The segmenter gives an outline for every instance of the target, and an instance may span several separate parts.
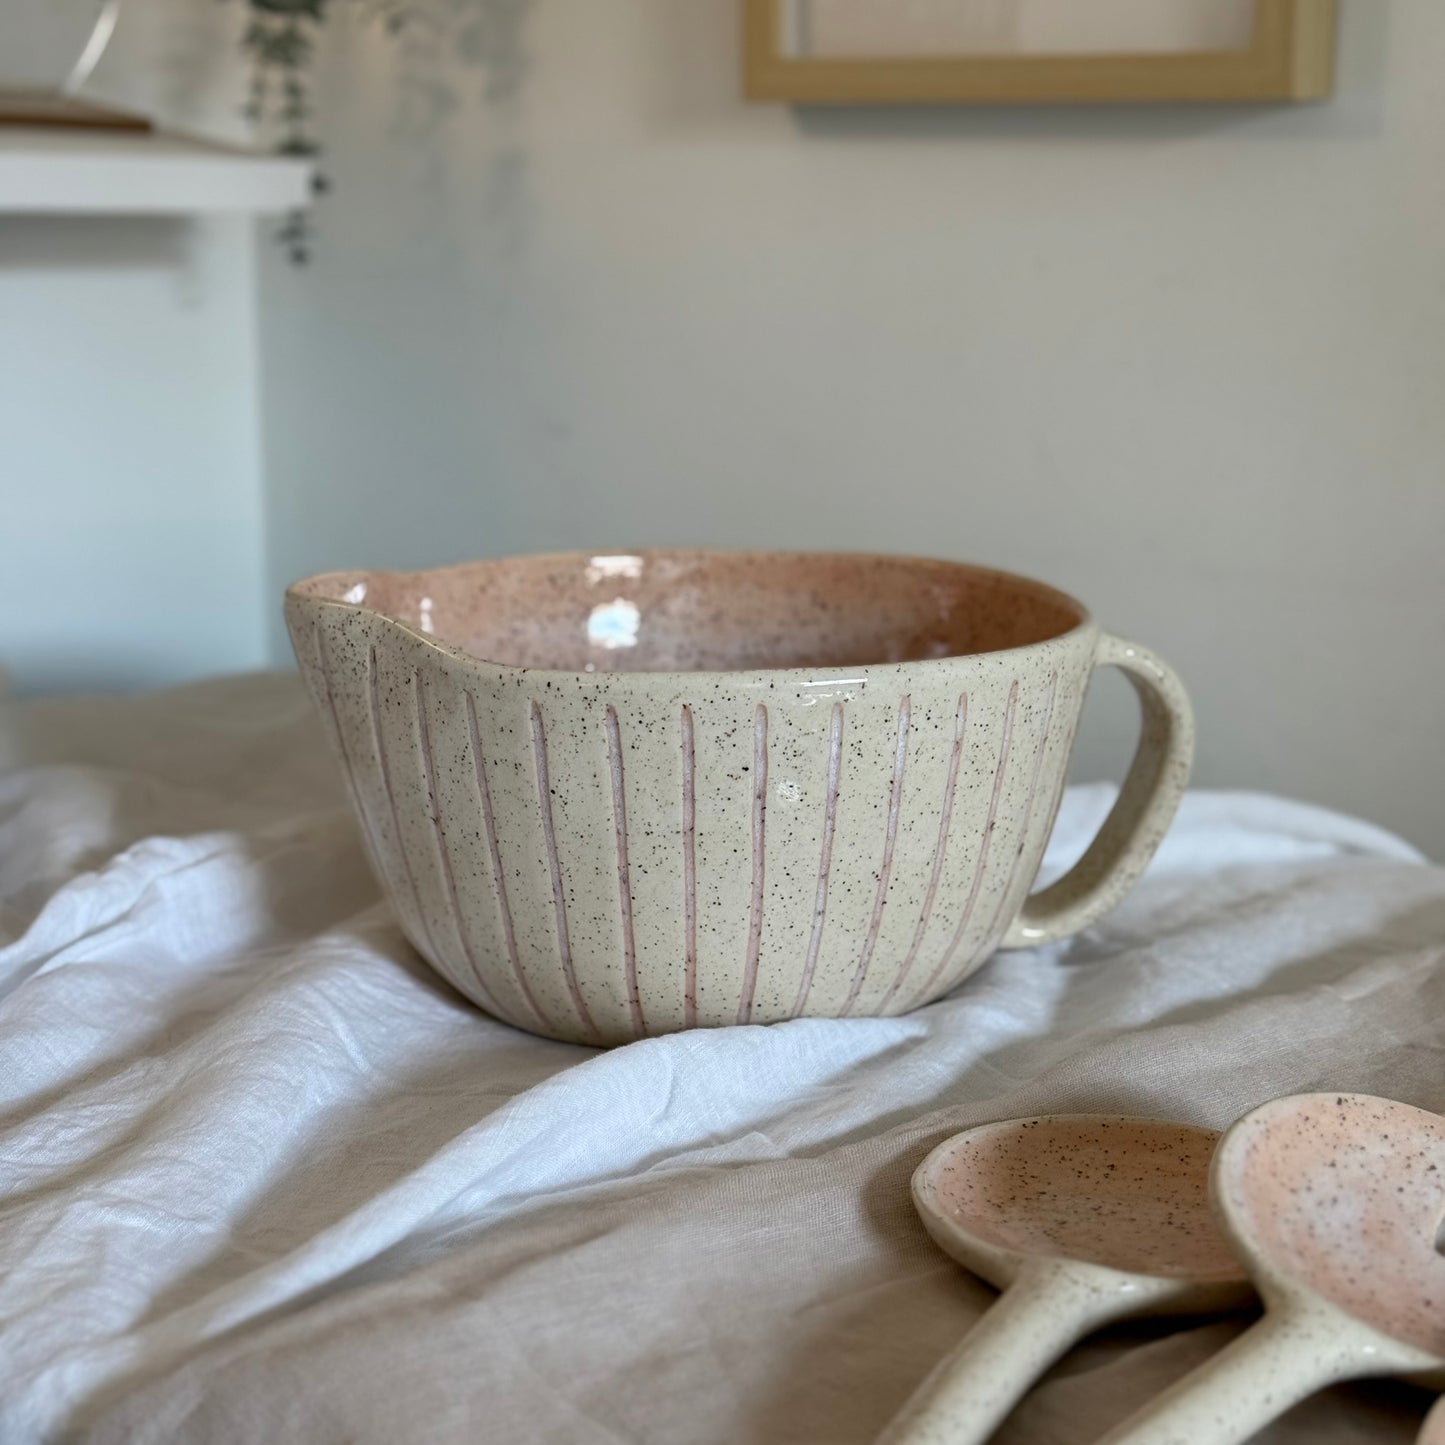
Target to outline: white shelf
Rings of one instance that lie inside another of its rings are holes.
[[[278,212],[306,205],[311,197],[312,165],[304,160],[250,152],[154,133],[116,132],[56,128],[0,127],[0,213],[127,215],[208,212]]]

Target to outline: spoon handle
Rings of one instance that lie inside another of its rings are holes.
[[[1445,1396],[1442,1396],[1425,1420],[1415,1445],[1445,1445]]]
[[[952,1352],[936,1366],[877,1441],[877,1445],[978,1445],[986,1440],[1037,1379],[1087,1333],[1123,1312],[1114,1301],[1071,1271],[1067,1263],[1025,1267]]]
[[[1271,1307],[1255,1325],[1104,1436],[1097,1445],[1233,1445],[1245,1441],[1304,1398],[1335,1382],[1391,1371],[1390,1363],[1373,1357],[1379,1353],[1357,1337],[1352,1322],[1332,1311]]]

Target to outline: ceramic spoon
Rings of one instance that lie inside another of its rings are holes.
[[[1417,1440],[1417,1445],[1445,1445],[1445,1397],[1442,1397],[1426,1418]],[[1445,1215],[1442,1215],[1436,1234],[1436,1252],[1445,1255]]]
[[[976,1128],[947,1141],[930,1154],[913,1176],[913,1200],[931,1236],[946,1252],[1004,1292],[957,1349],[934,1370],[882,1437],[878,1445],[968,1445],[985,1440],[1035,1380],[1080,1338],[1106,1323],[1129,1316],[1220,1311],[1252,1299],[1253,1291],[1210,1214],[1207,1186],[1209,1164],[1219,1136],[1215,1132],[1171,1122],[1108,1116],[1074,1115],[1007,1121]]]
[[[1445,1445],[1445,1397],[1442,1397],[1428,1415],[1417,1438],[1417,1445]],[[1436,1235],[1436,1252],[1445,1255],[1445,1216],[1442,1216]]]
[[[1417,1440],[1417,1445],[1445,1445],[1445,1397],[1442,1397],[1426,1418]],[[1442,1215],[1436,1234],[1435,1245],[1437,1253],[1445,1255],[1445,1215]]]
[[[1319,1094],[1278,1099],[1241,1118],[1223,1137],[1211,1174],[1211,1191],[1222,1226],[1252,1274],[1267,1305],[1260,1322],[1105,1438],[1109,1445],[1226,1445],[1246,1439],[1296,1402],[1330,1383],[1369,1376],[1402,1375],[1432,1388],[1445,1388],[1445,1259],[1435,1250],[1435,1230],[1445,1198],[1445,1117],[1387,1100],[1357,1095]]]
[[[1442,1398],[1430,1412],[1425,1421],[1420,1434],[1417,1438],[1417,1445],[1445,1445],[1445,1398]]]

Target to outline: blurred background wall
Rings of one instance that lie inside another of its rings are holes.
[[[1344,0],[1338,95],[1325,106],[805,112],[739,101],[735,0],[501,0],[483,4],[482,64],[449,64],[419,37],[405,55],[371,32],[338,33],[321,82],[334,192],[317,211],[317,261],[302,272],[267,254],[262,323],[271,592],[308,570],[361,563],[406,566],[518,549],[686,542],[915,550],[984,560],[1043,576],[1082,596],[1108,626],[1156,644],[1186,676],[1200,712],[1200,782],[1295,793],[1377,818],[1445,856],[1440,742],[1445,736],[1445,184],[1445,8],[1435,0]],[[1100,682],[1076,773],[1119,775],[1133,732],[1127,687]]]
[[[242,217],[41,216],[8,214],[0,195],[0,681],[23,693],[156,685],[266,662],[271,601],[266,581],[261,464],[254,225]],[[160,117],[167,125],[231,140],[244,139],[245,74],[238,56],[243,7],[204,0],[131,0],[87,92],[88,99]],[[31,0],[0,0],[0,87],[35,87],[62,79],[94,20],[91,7]]]
[[[0,217],[0,435],[3,439],[3,512],[0,516],[0,665],[25,693],[159,685],[219,671],[265,665],[272,603],[265,573],[252,227],[243,219],[32,217]]]
[[[1443,857],[1445,378],[1445,8],[1435,0],[1343,0],[1338,95],[1324,106],[801,112],[739,100],[737,0],[426,0],[445,23],[388,38],[335,5],[319,70],[320,125],[333,192],[316,207],[313,264],[298,269],[244,222],[0,221],[0,424],[7,443],[7,520],[0,532],[0,656],[21,690],[143,684],[289,659],[276,600],[290,578],[331,565],[416,565],[521,549],[682,542],[894,549],[975,558],[1039,575],[1080,594],[1108,626],[1158,646],[1186,676],[1199,710],[1202,784],[1276,789],[1377,818]],[[1132,739],[1132,697],[1105,677],[1092,704],[1075,774],[1118,776]]]

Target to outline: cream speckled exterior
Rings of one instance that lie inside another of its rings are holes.
[[[1105,635],[1081,608],[1067,631],[1024,647],[862,666],[749,668],[733,671],[563,671],[489,663],[418,626],[361,601],[366,574],[336,574],[291,588],[285,610],[296,652],[352,791],[370,850],[408,937],[445,978],[489,1012],[539,1034],[582,1043],[613,1044],[682,1028],[824,1015],[900,1013],[947,992],[1003,943],[1023,944],[1070,933],[1106,911],[1138,875],[1166,829],[1189,773],[1193,729],[1183,691],[1157,658]],[[1089,676],[1098,661],[1124,666],[1145,700],[1142,744],[1118,808],[1078,870],[1024,906],[1055,815]]]

